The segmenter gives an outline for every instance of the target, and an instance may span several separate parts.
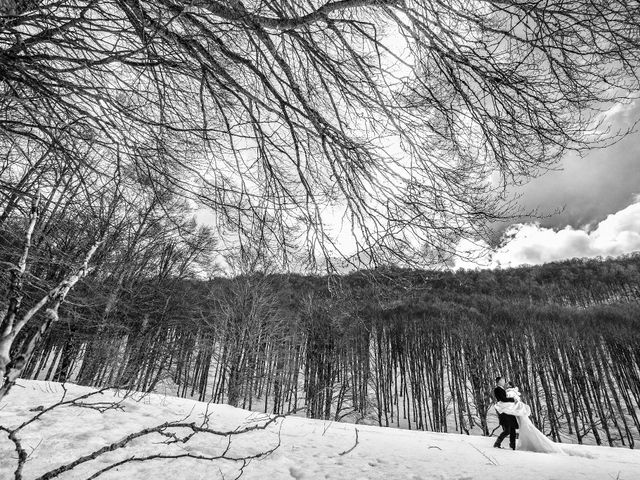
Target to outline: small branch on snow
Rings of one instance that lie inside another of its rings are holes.
[[[178,453],[160,453],[138,457],[132,456],[109,465],[94,473],[89,479],[93,479],[117,467],[128,463],[148,461],[156,459],[167,459],[188,458],[200,461],[225,461],[239,464],[239,472],[236,478],[240,477],[251,460],[263,458],[274,452],[281,444],[281,423],[277,444],[267,450],[248,455],[230,455],[233,437],[265,429],[285,416],[279,415],[254,421],[251,425],[226,431],[209,428],[209,415],[208,411],[199,425],[194,422],[186,422],[187,417],[177,421],[169,422],[134,432],[116,442],[112,443],[39,476],[34,480],[50,480],[106,453],[128,447],[133,440],[154,434],[158,434],[168,439],[161,443],[166,445],[185,444],[197,435],[210,435],[227,438],[226,444],[222,452],[213,455],[191,453],[185,451]],[[67,389],[63,386],[64,392],[61,399],[56,403],[47,407],[40,406],[35,409],[38,413],[14,429],[0,425],[0,431],[4,431],[13,443],[18,456],[16,469],[14,473],[14,480],[22,480],[22,469],[30,455],[23,447],[18,434],[21,430],[37,421],[43,416],[62,406],[94,409],[102,413],[113,409],[125,411],[121,404],[124,398],[117,402],[101,402],[92,403],[83,401],[102,393],[110,388],[107,387],[67,400]],[[181,438],[175,430],[187,429],[192,431]]]
[[[70,400],[65,400],[68,391],[64,388],[64,393],[60,401],[48,407],[40,409],[38,406],[39,413],[26,421],[12,431],[16,432],[16,433],[28,425],[39,419],[44,415],[62,406],[77,406],[86,408],[86,404],[82,404],[82,402],[77,402],[102,393],[106,390],[110,390],[108,386],[100,389],[83,395]],[[75,404],[80,403],[80,406]]]
[[[27,459],[28,460],[38,448],[39,448],[43,441],[43,439],[40,439],[40,440],[36,446],[31,448],[31,452],[28,454]]]
[[[113,469],[126,464],[162,459],[172,459],[187,458],[196,460],[209,461],[221,460],[235,463],[240,461],[239,473],[236,479],[240,477],[251,460],[267,457],[281,446],[281,435],[279,430],[277,444],[269,449],[255,454],[238,457],[228,455],[231,445],[233,436],[259,430],[264,430],[282,416],[270,418],[265,424],[253,426],[245,429],[226,432],[220,432],[207,428],[197,427],[194,423],[186,424],[178,422],[164,424],[136,432],[115,443],[98,450],[67,465],[51,471],[37,478],[36,480],[47,480],[55,477],[64,472],[68,471],[85,462],[96,458],[104,453],[116,450],[124,447],[132,440],[152,433],[156,433],[173,438],[168,444],[179,442],[185,443],[198,433],[208,433],[227,436],[227,445],[223,452],[217,455],[210,455],[196,454],[187,452],[175,454],[155,454],[138,457],[132,456],[107,466],[91,475],[87,480],[92,480]],[[191,434],[181,439],[173,433],[164,432],[165,428],[190,428],[194,430]]]
[[[333,422],[329,421],[324,427],[323,431],[322,436],[324,436]]]
[[[498,462],[493,458],[487,455],[475,446],[476,445],[471,444],[470,445],[489,461],[492,465],[497,466],[498,464]]]
[[[354,450],[357,446],[359,442],[358,434],[358,430],[359,429],[355,428],[355,442],[353,446],[349,449],[341,453],[338,454],[341,455],[341,456],[349,453]]]
[[[18,456],[18,463],[14,472],[14,480],[22,480],[22,471],[23,467],[27,460],[29,456],[24,448],[23,448],[20,440],[17,436],[17,430],[11,430],[1,425],[0,426],[0,430],[5,432],[8,434],[8,438],[14,443],[14,447],[16,452]]]
[[[124,411],[124,407],[120,403],[106,402],[87,403],[81,402],[73,402],[72,406],[76,407],[96,410],[103,413],[109,410],[115,410]]]
[[[133,456],[110,465],[95,473],[89,478],[93,479],[114,468],[129,463],[147,461],[157,459],[166,459],[189,458],[196,460],[205,460],[210,461],[221,460],[242,463],[241,473],[251,459],[262,458],[270,454],[281,445],[280,432],[278,436],[278,443],[274,447],[256,454],[243,456],[235,456],[229,455],[233,437],[254,431],[263,430],[284,416],[277,415],[264,423],[230,431],[220,431],[198,425],[194,422],[188,423],[183,421],[173,422],[168,422],[152,427],[146,428],[130,434],[118,441],[103,447],[91,453],[78,458],[70,463],[49,471],[35,479],[38,480],[49,480],[71,470],[80,465],[95,459],[106,453],[121,449],[129,445],[133,440],[148,436],[155,433],[171,439],[163,443],[169,445],[175,443],[186,443],[198,434],[208,434],[227,438],[227,445],[223,452],[217,455],[205,455],[189,453],[167,454],[156,454],[139,457]],[[167,431],[169,429],[182,429],[184,428],[193,430],[190,434],[180,439],[175,432]]]
[[[34,451],[39,447],[40,443],[28,454],[22,445],[18,433],[27,426],[38,420],[44,415],[61,406],[77,406],[87,408],[91,404],[79,403],[78,400],[86,399],[97,394],[101,394],[106,388],[95,391],[70,400],[65,400],[67,393],[67,389],[63,386],[64,393],[60,401],[48,407],[39,406],[29,411],[37,411],[38,413],[17,427],[12,429],[0,424],[0,431],[6,432],[10,440],[14,443],[14,447],[18,455],[16,469],[14,472],[14,480],[22,480],[22,470],[26,462]],[[104,406],[107,402],[99,404]]]

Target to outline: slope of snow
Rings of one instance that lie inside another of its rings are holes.
[[[463,480],[495,478],[571,480],[575,479],[632,480],[640,478],[640,451],[617,448],[570,445],[563,448],[570,454],[543,454],[492,448],[493,438],[402,430],[288,417],[274,422],[265,429],[233,436],[229,448],[228,437],[199,433],[185,442],[175,442],[192,433],[189,428],[169,429],[175,437],[155,433],[137,438],[125,446],[98,456],[57,477],[63,480],[86,479],[115,463],[134,457],[128,462],[107,470],[98,479],[198,479],[235,478],[242,473],[242,479],[386,479],[422,479]],[[209,404],[159,395],[136,395],[124,398],[122,393],[110,391],[86,398],[80,403],[119,402],[119,408],[100,412],[86,406],[63,405],[45,413],[16,434],[29,457],[22,472],[24,480],[35,479],[50,471],[120,440],[134,432],[170,421],[194,422],[199,426],[208,415],[210,428],[217,430],[232,430],[249,426],[265,420],[265,416],[225,405]],[[0,403],[0,425],[10,430],[61,400],[64,390],[62,384],[21,380],[8,397]],[[16,451],[6,432],[0,433],[0,480],[12,480],[17,462]],[[242,462],[185,458],[185,456],[218,456],[228,448],[227,455],[239,457],[258,454],[276,446],[280,446],[267,457],[252,460],[241,470]],[[90,388],[67,384],[65,401],[91,392]],[[184,456],[177,459],[157,458],[144,461],[135,460],[149,455]]]

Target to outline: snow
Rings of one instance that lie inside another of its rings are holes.
[[[132,461],[106,471],[98,479],[230,479],[242,474],[242,479],[385,479],[422,479],[463,480],[495,478],[571,480],[575,479],[630,480],[640,478],[640,451],[620,448],[568,445],[563,447],[568,454],[545,454],[492,448],[493,438],[414,431],[314,420],[298,417],[278,418],[265,429],[233,436],[228,452],[230,456],[254,455],[277,446],[276,450],[266,457],[252,460],[241,470],[242,463],[225,460],[201,460],[190,458]],[[134,432],[170,421],[194,422],[199,426],[208,415],[210,428],[217,430],[233,430],[266,421],[267,416],[227,406],[153,394],[125,396],[123,392],[106,391],[81,401],[87,403],[119,402],[119,408],[102,412],[84,407],[65,405],[43,413],[40,418],[20,430],[17,435],[29,456],[22,473],[25,480],[35,479],[51,470],[120,440]],[[216,456],[228,447],[228,437],[199,433],[186,442],[167,445],[168,437],[155,433],[134,440],[125,447],[104,454],[56,477],[62,480],[85,479],[114,463],[133,457],[138,458],[154,454]],[[21,380],[0,404],[0,425],[11,430],[63,397],[67,400],[92,392],[91,388],[68,384]],[[17,456],[14,445],[5,432],[0,432],[0,480],[13,479]],[[179,438],[191,434],[190,428],[172,429]]]

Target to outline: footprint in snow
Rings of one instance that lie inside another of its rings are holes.
[[[301,469],[294,467],[290,467],[289,470],[290,475],[297,480],[304,478],[304,473]]]

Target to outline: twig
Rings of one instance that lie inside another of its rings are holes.
[[[251,460],[263,458],[269,455],[281,446],[281,426],[278,435],[278,441],[276,445],[269,449],[255,454],[241,457],[228,456],[231,445],[231,435],[237,435],[237,431],[229,433],[227,446],[221,454],[217,455],[203,455],[186,452],[177,454],[155,454],[139,457],[133,456],[107,466],[91,475],[87,480],[92,480],[112,469],[128,463],[149,461],[159,459],[169,459],[188,458],[196,460],[211,461],[222,460],[232,462],[241,462],[238,475],[235,478],[236,480],[241,477],[245,468],[250,464]],[[37,480],[54,477],[40,476]],[[273,422],[270,421],[261,427],[264,427]],[[241,433],[245,433],[251,430],[246,430]]]
[[[43,440],[44,439],[40,439],[40,440],[36,446],[32,448],[30,453],[28,454],[27,459],[28,460],[39,447],[42,444]]]
[[[202,460],[221,460],[240,461],[255,458],[261,458],[271,453],[280,446],[280,439],[277,446],[269,450],[245,457],[233,457],[228,455],[231,445],[232,437],[254,431],[263,430],[283,416],[274,416],[265,423],[231,431],[220,431],[196,425],[195,422],[190,423],[180,422],[168,422],[152,427],[146,428],[130,434],[118,441],[103,447],[91,453],[78,458],[68,464],[63,465],[40,476],[35,480],[48,480],[56,477],[62,473],[67,472],[106,453],[124,448],[133,440],[156,433],[171,439],[166,444],[179,443],[186,443],[198,433],[210,434],[228,438],[228,443],[224,451],[218,456],[197,455],[189,453],[184,453],[173,455],[165,455],[159,454],[142,457],[131,457],[118,463],[118,465],[126,463],[143,461],[161,458],[192,458]],[[191,429],[192,433],[182,438],[178,437],[174,432],[167,432],[166,429],[179,429],[186,428]],[[97,473],[93,478],[115,467],[110,466]]]
[[[176,445],[185,444],[198,434],[207,434],[227,438],[225,449],[217,455],[196,454],[184,451],[176,454],[156,454],[139,457],[133,456],[107,466],[92,475],[90,479],[96,478],[106,472],[123,464],[157,459],[184,458],[213,461],[218,460],[240,463],[238,479],[251,460],[265,457],[281,446],[281,423],[277,445],[267,450],[250,455],[242,456],[230,455],[232,439],[239,435],[260,430],[265,430],[279,419],[284,418],[284,415],[267,416],[252,420],[250,425],[227,431],[209,428],[209,414],[208,410],[200,425],[186,421],[191,414],[177,421],[167,422],[132,433],[119,440],[76,459],[65,465],[60,466],[41,475],[34,480],[50,480],[106,453],[121,449],[129,445],[133,440],[153,434],[158,434],[168,439],[161,443],[168,445]],[[67,400],[67,388],[63,385],[64,393],[60,401],[47,407],[41,406],[37,408],[38,413],[14,429],[0,425],[0,430],[6,432],[13,443],[18,456],[18,462],[14,475],[14,480],[22,480],[22,469],[30,455],[22,446],[18,433],[23,429],[59,407],[74,407],[94,409],[102,413],[112,409],[124,410],[121,404],[124,398],[116,402],[103,402],[90,403],[82,401],[104,392],[108,387]],[[190,433],[183,437],[178,436],[176,429],[190,429]],[[32,451],[39,447],[39,443]]]
[[[17,436],[17,430],[11,430],[1,425],[0,426],[0,430],[4,431],[8,434],[8,438],[14,443],[14,447],[17,453],[18,457],[18,463],[14,472],[14,480],[22,480],[22,469],[28,458],[28,455],[25,449],[23,448],[20,440]]]
[[[109,410],[115,410],[124,411],[124,407],[120,403],[106,402],[87,403],[81,402],[77,403],[73,402],[70,406],[81,408],[91,409],[99,411],[101,414]]]
[[[73,404],[79,400],[83,400],[95,395],[101,394],[110,387],[105,387],[100,389],[83,395],[70,400],[63,400],[66,396],[66,389],[63,395],[62,400],[57,403],[43,409],[36,415],[23,423],[15,429],[13,431],[17,432],[25,427],[30,424],[39,419],[44,415],[53,410],[59,407]]]
[[[355,428],[355,442],[353,446],[349,449],[341,453],[338,454],[341,455],[341,456],[349,453],[354,450],[357,446],[359,442],[358,435],[358,430],[359,429]]]
[[[324,426],[322,436],[324,436],[332,424],[333,422],[330,421]]]
[[[498,464],[498,462],[494,459],[483,452],[474,445],[473,444],[469,444],[475,449],[488,460],[492,465],[497,466]]]

